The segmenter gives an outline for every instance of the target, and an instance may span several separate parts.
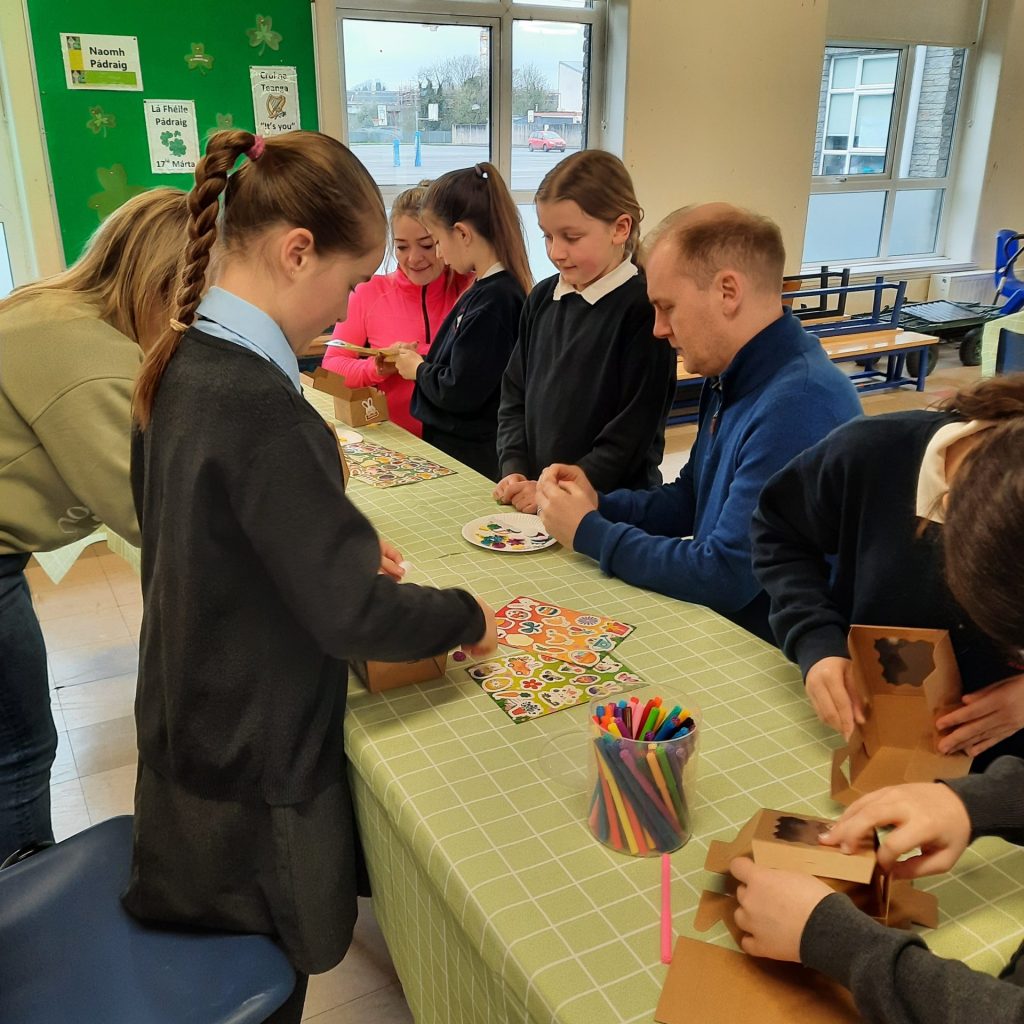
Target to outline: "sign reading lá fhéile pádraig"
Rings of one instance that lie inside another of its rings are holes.
[[[143,101],[146,127],[152,172],[156,174],[194,173],[200,154],[194,101],[189,100],[147,99]]]
[[[143,87],[137,37],[131,36],[95,35],[76,33],[61,33],[61,44],[68,90],[106,90],[141,91]]]
[[[251,66],[250,70],[256,133],[263,136],[279,134],[300,129],[299,99],[296,68],[281,66]]]

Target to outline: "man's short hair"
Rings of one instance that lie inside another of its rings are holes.
[[[700,207],[689,206],[679,209],[665,217],[643,243],[642,260],[648,259],[655,248],[663,244],[673,247],[680,272],[693,279],[700,289],[708,288],[719,271],[734,269],[744,274],[760,289],[766,292],[781,292],[786,254],[779,227],[769,218],[741,208],[722,205],[704,215],[699,214]]]

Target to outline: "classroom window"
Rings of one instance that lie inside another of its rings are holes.
[[[543,175],[568,155],[594,143],[590,114],[603,87],[602,70],[595,55],[602,52],[606,0],[422,0],[414,4],[385,0],[372,6],[337,5],[343,91],[347,107],[345,140],[373,174],[388,204],[400,190],[449,170],[488,160],[497,165],[521,208],[530,203]]]
[[[926,46],[890,47],[826,46],[822,75],[803,260],[806,264],[884,260],[942,254],[942,215],[951,175],[966,51],[958,48]]]

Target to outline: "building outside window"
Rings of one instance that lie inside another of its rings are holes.
[[[450,170],[490,160],[511,188],[524,222],[533,270],[537,278],[551,274],[531,200],[544,175],[563,158],[595,142],[591,112],[600,103],[602,72],[599,60],[606,0],[551,0],[529,3],[518,0],[435,0],[392,7],[390,0],[382,0],[370,7],[338,6],[337,19],[346,115],[346,142],[372,173],[388,204],[400,190]]]
[[[943,255],[942,215],[951,180],[966,53],[965,49],[933,46],[885,47],[831,45],[826,48],[821,85],[803,260],[805,264],[873,262]]]

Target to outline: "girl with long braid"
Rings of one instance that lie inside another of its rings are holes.
[[[331,969],[347,951],[356,914],[358,849],[342,744],[348,658],[416,659],[461,645],[474,654],[495,649],[494,615],[468,593],[397,584],[399,556],[346,498],[336,439],[301,393],[296,358],[325,322],[344,319],[349,292],[372,275],[384,255],[385,217],[380,193],[362,165],[342,144],[320,133],[294,132],[266,140],[237,129],[212,136],[189,196],[189,242],[173,317],[161,341],[148,353],[136,386],[132,481],[141,530],[144,608],[136,711],[139,748],[132,875],[123,901],[141,919],[272,935],[287,953],[299,977],[293,997],[271,1019],[277,1024],[300,1021],[307,975]],[[205,293],[207,268],[216,242],[218,284]]]

